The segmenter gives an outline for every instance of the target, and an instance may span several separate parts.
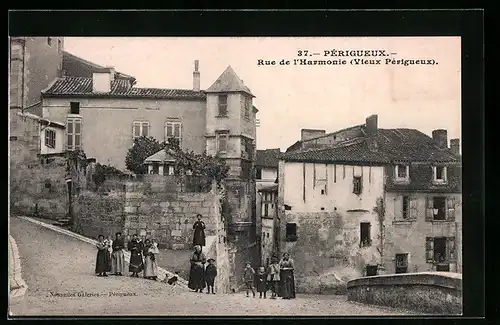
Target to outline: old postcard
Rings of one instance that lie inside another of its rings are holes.
[[[461,41],[460,37],[140,37],[49,37],[10,37],[10,175],[9,274],[11,315],[62,316],[334,316],[461,315],[462,303]]]

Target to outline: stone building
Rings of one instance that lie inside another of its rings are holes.
[[[257,222],[256,226],[257,230],[256,233],[261,250],[263,244],[259,241],[263,238],[261,233],[262,225],[261,223],[262,219],[262,210],[261,208],[263,203],[262,199],[264,194],[260,192],[260,189],[267,188],[274,185],[277,182],[278,174],[279,156],[281,152],[280,148],[274,149],[256,150],[255,172],[256,178],[256,188],[257,192],[256,201],[256,208]]]
[[[278,184],[274,184],[260,189],[259,190],[261,206],[260,223],[261,227],[260,232],[261,233],[260,238],[261,264],[262,265],[267,267],[270,263],[271,258],[274,254],[279,255],[280,244],[279,235],[280,235],[279,228],[278,211],[277,207],[278,199]]]
[[[315,138],[304,137],[280,157],[279,180],[279,211],[281,227],[281,250],[292,254],[296,262],[296,273],[299,290],[313,291],[322,285],[313,279],[331,275],[334,280],[340,282],[365,275],[368,265],[378,266],[379,273],[387,273],[438,270],[460,271],[461,257],[461,197],[460,182],[461,178],[460,159],[453,151],[447,148],[446,130],[435,130],[432,138],[415,129],[377,129],[377,115],[367,117],[366,124]]]

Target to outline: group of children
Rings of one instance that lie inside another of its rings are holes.
[[[254,289],[254,284],[256,281],[257,292],[259,292],[259,298],[263,298],[266,299],[266,295],[267,291],[271,290],[272,294],[270,298],[272,299],[276,299],[278,294],[278,290],[280,279],[280,268],[278,262],[273,260],[269,266],[267,270],[264,266],[259,267],[257,274],[248,261],[245,266],[243,278],[246,288],[246,296],[249,297],[249,292],[252,292],[253,297],[257,296]]]

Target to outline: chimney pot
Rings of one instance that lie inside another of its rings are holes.
[[[450,150],[451,150],[453,154],[458,155],[456,156],[460,155],[460,139],[456,138],[457,139],[450,139]]]
[[[200,91],[200,79],[199,64],[199,60],[195,60],[194,62],[193,81],[193,90],[196,91]]]
[[[436,142],[438,147],[443,149],[448,148],[447,134],[447,130],[442,129],[438,129],[433,131],[432,132],[432,137],[435,142]]]
[[[378,115],[374,114],[366,118],[365,126],[367,135],[372,136],[376,135],[377,134],[378,126]]]

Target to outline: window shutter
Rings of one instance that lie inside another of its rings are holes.
[[[449,169],[445,166],[444,168],[443,166],[443,173],[442,177],[444,181],[447,181],[447,169]]]
[[[447,255],[449,259],[450,262],[456,262],[456,250],[455,241],[455,237],[448,237],[447,240]]]
[[[50,130],[45,130],[45,146],[50,146],[49,131]]]
[[[413,197],[410,196],[409,199],[409,215],[410,219],[416,219],[417,217],[417,200]]]
[[[436,166],[432,166],[432,177],[434,178],[431,178],[435,181],[437,178],[436,179],[437,173]]]
[[[433,210],[433,198],[431,197],[426,197],[426,212],[425,221],[428,222],[432,221],[434,217]]]
[[[447,206],[447,212],[446,210],[447,216],[447,220],[450,221],[455,221],[455,198],[453,197],[448,197],[447,200],[446,204]]]
[[[426,237],[426,262],[431,263],[434,261],[434,257],[433,246],[434,242],[432,237]]]
[[[394,214],[393,218],[394,220],[398,220],[402,219],[402,206],[403,208],[402,197],[400,196],[395,196],[394,199]]]

